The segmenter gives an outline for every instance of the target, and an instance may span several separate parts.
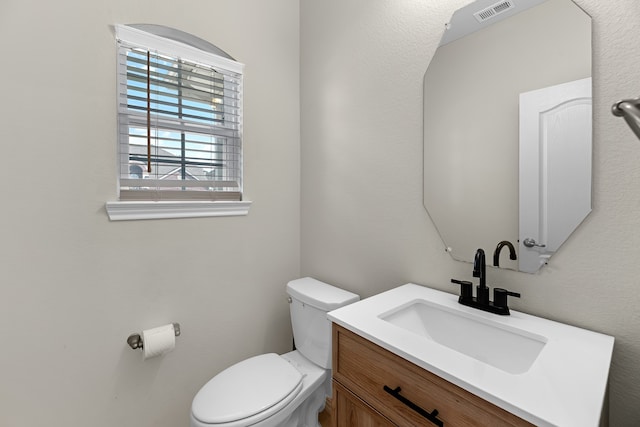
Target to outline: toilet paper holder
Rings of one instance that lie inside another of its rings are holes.
[[[141,335],[137,333],[136,334],[132,334],[127,338],[127,342],[129,346],[133,349],[141,349],[145,346]],[[180,330],[180,323],[173,323],[174,331],[176,337],[180,335],[181,331]]]

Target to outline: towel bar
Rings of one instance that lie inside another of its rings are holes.
[[[637,137],[640,138],[640,97],[637,98],[619,101],[613,104],[612,109],[613,114],[618,117],[623,117]]]

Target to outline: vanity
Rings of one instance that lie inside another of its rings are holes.
[[[337,426],[527,426],[595,427],[601,424],[614,339],[609,336],[514,311],[508,316],[500,316],[458,304],[458,296],[415,284],[407,284],[328,313],[333,326],[333,418]]]

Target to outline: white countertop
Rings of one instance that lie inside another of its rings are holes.
[[[599,427],[608,378],[614,341],[613,337],[511,310],[511,316],[500,316],[458,304],[458,296],[414,284],[407,284],[333,311],[328,314],[330,320],[466,390],[538,426],[579,427]],[[529,370],[521,374],[511,374],[380,319],[379,315],[416,299],[422,299],[456,310],[546,337],[548,341]]]

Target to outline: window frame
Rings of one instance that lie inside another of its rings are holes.
[[[216,194],[221,195],[221,200],[211,200],[191,199],[183,195],[179,199],[173,200],[152,199],[147,195],[140,191],[140,198],[130,199],[123,199],[121,193],[121,172],[118,166],[117,177],[117,184],[119,200],[106,203],[106,209],[110,220],[126,220],[172,218],[191,218],[195,217],[247,215],[251,202],[242,199],[242,180],[244,174],[242,168],[242,119],[240,119],[238,132],[239,138],[239,169],[238,184],[240,196],[240,200],[224,200],[225,191]],[[148,50],[226,70],[242,75],[244,65],[236,61],[224,57],[178,41],[125,25],[115,25],[115,32],[118,43],[118,68],[120,68],[120,44]],[[123,153],[121,149],[120,133],[123,120],[118,119],[118,142],[117,146],[118,162],[122,162],[122,155],[127,156],[127,165],[129,153]],[[121,96],[120,79],[118,79],[117,102],[121,103]],[[240,92],[239,109],[240,116],[242,116],[242,92]],[[162,27],[164,33],[173,29]],[[183,37],[187,33],[180,32]]]

